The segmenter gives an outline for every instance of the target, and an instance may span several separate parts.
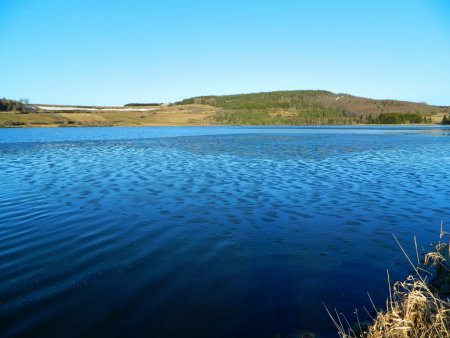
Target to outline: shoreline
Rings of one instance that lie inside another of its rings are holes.
[[[162,127],[199,127],[203,128],[216,127],[243,127],[254,128],[258,127],[265,128],[348,128],[355,127],[353,128],[364,127],[431,127],[435,128],[442,127],[446,128],[450,127],[442,124],[428,123],[430,124],[350,124],[330,125],[332,124],[316,125],[311,124],[309,125],[235,125],[213,124],[201,124],[197,125],[193,124],[145,124],[137,125],[139,124],[121,125],[59,125],[55,124],[49,125],[22,125],[0,126],[0,129],[57,129],[55,128],[62,129],[95,128],[130,128]]]

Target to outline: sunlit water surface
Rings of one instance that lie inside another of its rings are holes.
[[[335,332],[323,307],[324,303],[351,316],[355,307],[370,306],[367,291],[381,308],[387,294],[386,269],[390,270],[392,279],[404,277],[408,271],[405,260],[393,238],[392,233],[411,251],[414,234],[424,247],[437,238],[441,219],[450,224],[450,142],[450,129],[440,128],[183,128],[112,128],[0,129],[0,336],[59,337],[260,337],[289,336],[305,330],[334,338]]]

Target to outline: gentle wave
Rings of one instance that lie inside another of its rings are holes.
[[[366,292],[385,288],[383,275],[386,268],[399,276],[406,272],[401,255],[391,237],[394,232],[402,242],[409,243],[415,233],[424,243],[437,237],[439,221],[449,219],[450,187],[442,182],[450,170],[450,164],[445,159],[450,148],[448,134],[440,129],[370,129],[238,128],[208,129],[209,136],[198,129],[169,129],[101,128],[69,132],[69,139],[61,140],[60,131],[55,131],[54,143],[51,132],[13,131],[28,142],[0,141],[0,281],[0,335],[60,337],[95,336],[175,336],[208,337],[289,335],[304,329],[330,335],[334,330],[323,310],[322,301],[351,313],[354,306],[367,305]],[[384,294],[374,292],[374,299],[384,302]],[[41,141],[30,143],[31,133]],[[94,141],[108,134],[108,140]]]

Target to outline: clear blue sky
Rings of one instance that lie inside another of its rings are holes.
[[[200,95],[302,89],[322,89],[375,98],[388,98],[427,102],[433,104],[450,105],[450,1],[446,0],[313,0],[229,0],[225,1],[167,0],[152,1],[126,0],[0,0],[0,61],[1,67],[0,96],[16,99],[24,97],[36,103],[120,105],[130,102],[172,102],[183,98]]]

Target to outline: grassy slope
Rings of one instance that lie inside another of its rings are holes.
[[[279,91],[273,92],[219,96],[203,96],[187,99],[170,106],[160,106],[155,110],[143,112],[135,111],[83,111],[81,106],[79,111],[45,111],[45,108],[32,113],[25,114],[10,112],[0,112],[0,127],[76,126],[146,126],[177,125],[209,125],[213,124],[236,125],[309,125],[332,124],[399,123],[427,122],[440,123],[444,114],[450,114],[450,107],[441,107],[428,105],[424,103],[417,103],[389,100],[377,100],[358,97],[345,94],[336,94],[325,91]]]
[[[187,105],[183,106],[161,107],[159,109],[145,112],[133,111],[103,111],[99,112],[85,111],[80,110],[75,112],[61,111],[62,112],[41,110],[40,112],[26,114],[9,112],[0,112],[0,127],[62,127],[85,126],[146,126],[179,125],[207,125],[211,123],[211,115],[215,110],[215,108],[203,105]]]
[[[427,117],[422,122],[429,122],[429,118],[433,117],[431,122],[438,122],[444,113],[450,113],[450,107],[438,107],[425,104],[391,100],[377,100],[358,97],[345,94],[336,94],[325,91],[280,91],[272,92],[221,96],[203,96],[186,99],[176,104],[206,104],[219,108],[214,117],[218,123],[229,124],[285,124],[289,125],[302,124],[344,124],[367,123],[388,123],[390,114],[401,115],[397,122],[391,123],[408,123],[413,122],[413,115]],[[407,118],[406,114],[411,115]]]

